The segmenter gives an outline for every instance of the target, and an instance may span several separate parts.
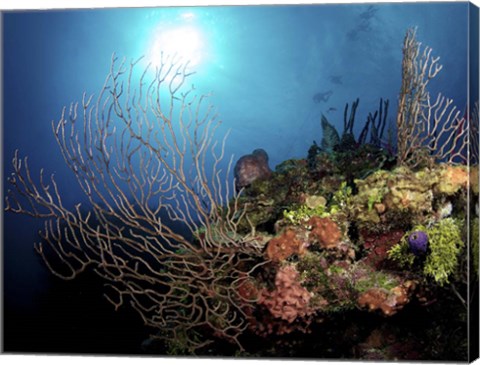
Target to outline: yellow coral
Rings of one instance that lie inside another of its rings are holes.
[[[469,172],[467,166],[459,166],[445,165],[439,170],[439,175],[438,184],[436,184],[434,190],[439,193],[443,193],[449,195],[454,194],[462,188],[466,188],[469,180]]]
[[[325,207],[327,202],[325,198],[322,196],[315,195],[311,195],[306,198],[305,203],[306,206],[311,209],[315,209],[319,207]]]

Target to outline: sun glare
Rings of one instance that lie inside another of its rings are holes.
[[[149,61],[155,65],[159,65],[161,61],[161,53],[168,56],[174,56],[178,57],[184,62],[189,61],[191,66],[196,66],[201,62],[204,50],[204,42],[203,37],[199,29],[194,26],[189,25],[187,26],[183,26],[164,28],[157,30],[153,38],[149,53]]]

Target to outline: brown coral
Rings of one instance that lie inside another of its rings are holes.
[[[302,241],[297,238],[295,231],[291,229],[287,229],[283,234],[270,240],[267,247],[266,253],[268,258],[274,261],[280,261],[284,260],[294,254],[302,255],[305,251],[305,247]]]
[[[275,318],[279,318],[291,323],[299,317],[304,317],[314,313],[309,304],[312,295],[299,283],[299,274],[293,266],[286,266],[279,269],[276,275],[275,282],[275,290],[270,292],[264,289],[260,294],[259,303],[267,307],[270,312]]]
[[[400,310],[409,302],[411,294],[415,288],[415,283],[411,281],[407,281],[401,285],[399,285],[389,290],[382,288],[371,288],[364,292],[358,297],[357,302],[360,307],[367,307],[370,311],[374,311],[380,309],[385,316],[390,316],[396,313]]]
[[[387,262],[388,256],[388,251],[396,244],[400,242],[405,233],[403,230],[394,230],[387,232],[378,233],[362,230],[361,235],[364,241],[363,245],[367,252],[364,262],[371,266],[378,269],[384,267]]]
[[[310,233],[310,237],[319,242],[322,247],[327,249],[331,248],[335,248],[339,242],[342,236],[342,234],[337,224],[328,218],[321,218],[317,216],[312,216],[308,222],[308,223],[312,228]]]

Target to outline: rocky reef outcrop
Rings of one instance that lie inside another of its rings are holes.
[[[263,237],[265,264],[252,275],[250,285],[255,288],[254,309],[249,312],[250,332],[268,338],[276,336],[279,345],[286,346],[287,336],[296,332],[308,333],[337,320],[339,313],[369,313],[381,323],[381,318],[395,318],[407,308],[433,308],[445,294],[452,300],[464,294],[465,285],[460,278],[466,263],[462,256],[465,252],[466,228],[464,219],[468,206],[466,200],[469,177],[467,167],[443,163],[412,169],[404,166],[375,168],[373,162],[364,162],[366,146],[349,152],[352,163],[366,168],[348,173],[338,162],[345,152],[308,154],[310,159],[288,160],[278,166],[267,177],[255,180],[244,189],[239,201],[247,207],[244,220],[239,222],[245,234],[253,231]],[[356,344],[352,351],[359,351],[368,359],[364,344]],[[371,153],[376,162],[381,152]],[[378,327],[373,334],[383,331],[383,327]],[[394,353],[395,343],[388,348]]]

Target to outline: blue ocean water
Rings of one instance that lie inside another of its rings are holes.
[[[31,170],[35,172],[43,168],[47,176],[54,172],[65,205],[72,206],[84,199],[73,175],[65,165],[52,133],[51,122],[60,118],[62,107],[81,100],[83,92],[96,95],[102,87],[113,53],[130,61],[144,56],[138,67],[157,61],[160,50],[190,59],[196,73],[191,79],[199,93],[212,92],[211,102],[215,106],[222,121],[221,133],[230,132],[225,152],[238,158],[258,148],[266,149],[272,167],[287,159],[305,157],[309,146],[322,138],[320,119],[322,113],[341,131],[345,104],[360,99],[356,120],[362,121],[377,108],[380,98],[390,99],[389,122],[394,123],[401,78],[402,43],[408,27],[417,27],[417,37],[422,43],[431,47],[444,68],[430,86],[433,96],[440,92],[453,100],[462,112],[467,105],[468,3],[397,4],[288,6],[202,7],[6,12],[3,16],[3,66],[4,78],[3,151],[5,180],[12,171],[9,161],[17,148],[21,156],[28,155]],[[24,216],[4,214],[4,295],[6,309],[31,312],[38,297],[49,284],[49,274],[32,248],[42,223]],[[359,133],[362,123],[357,123],[355,132]]]

